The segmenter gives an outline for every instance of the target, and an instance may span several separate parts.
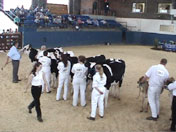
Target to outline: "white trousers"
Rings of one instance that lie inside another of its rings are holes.
[[[63,86],[64,86],[64,90],[63,99],[66,100],[67,100],[68,92],[69,79],[69,75],[61,75],[60,73],[59,78],[59,82],[57,90],[56,99],[56,100],[60,100],[60,96],[62,91]]]
[[[44,81],[42,84],[42,92],[44,92],[45,88],[46,88],[46,92],[49,92],[50,90],[50,85],[51,71],[49,70],[42,70],[45,74],[46,82],[48,87],[45,87],[44,86]]]
[[[149,104],[151,109],[152,117],[156,118],[157,116],[158,115],[159,115],[160,104],[159,99],[160,99],[161,89],[156,87],[150,87],[149,85],[148,94],[148,98]]]
[[[78,98],[79,92],[80,90],[80,102],[81,106],[85,106],[86,104],[86,93],[85,95],[86,89],[86,80],[84,79],[85,80],[81,79],[74,79],[73,82],[73,91],[74,89],[73,96],[73,104],[72,102],[73,106],[77,106],[78,102]]]
[[[96,116],[96,114],[97,104],[99,109],[99,114],[100,116],[104,116],[104,101],[105,93],[105,89],[104,87],[102,91],[102,89],[100,90],[104,93],[102,94],[101,94],[95,89],[94,88],[92,92],[91,103],[91,117],[95,118]]]

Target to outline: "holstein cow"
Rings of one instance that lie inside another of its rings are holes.
[[[55,87],[53,88],[57,87],[57,82],[58,70],[57,68],[59,60],[60,62],[59,58],[58,58],[63,51],[63,49],[61,48],[54,48],[53,49],[49,49],[45,50],[48,51],[48,56],[51,60],[51,74],[52,72],[51,76],[52,74],[51,79],[51,86]],[[24,52],[28,54],[31,61],[32,62],[36,62],[38,61],[37,56],[37,55],[39,52],[39,50],[32,48],[33,47],[29,44],[23,47]]]
[[[57,83],[58,71],[57,67],[59,62],[60,62],[60,55],[62,54],[66,54],[68,58],[68,59],[71,63],[71,68],[73,65],[74,64],[78,63],[78,58],[74,56],[74,55],[73,51],[62,51],[64,50],[60,47],[58,48],[57,46],[56,48],[52,48],[45,50],[48,51],[48,57],[51,58],[51,74],[52,72],[51,81],[51,86],[56,87],[57,87]],[[26,51],[27,55],[28,54],[31,61],[32,62],[38,61],[37,56],[38,52],[39,51],[33,48],[32,47],[31,45],[27,45],[23,47],[24,51]],[[70,70],[71,77],[73,77],[73,75]]]
[[[104,55],[101,55],[100,57],[101,59],[99,60],[97,59],[99,56],[96,56],[96,61],[93,61],[97,64],[101,64],[103,68],[104,72],[107,77],[107,81],[105,86],[107,90],[105,96],[105,107],[107,107],[108,101],[109,90],[110,90],[112,84],[112,86],[113,92],[116,92],[112,94],[114,94],[115,97],[117,94],[116,88],[117,90],[118,88],[118,99],[120,99],[120,88],[122,84],[123,77],[125,72],[125,62],[122,60],[113,60],[115,59],[111,60],[110,59],[106,60],[102,60],[102,56]],[[89,70],[89,74],[88,76],[91,80],[92,78],[95,73],[95,66],[94,66]],[[119,87],[117,88],[117,84],[119,83]],[[91,60],[92,58],[91,59],[87,59],[87,60]]]
[[[112,71],[112,75],[113,73],[112,78],[113,82],[111,84],[111,92],[113,96],[118,98],[120,101],[120,88],[122,84],[125,71],[125,67],[126,67],[125,63],[126,62],[121,59],[117,60],[119,59],[107,59],[106,62],[107,65],[109,65]],[[118,88],[117,86],[118,84]]]

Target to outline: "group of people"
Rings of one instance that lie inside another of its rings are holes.
[[[72,105],[77,107],[78,103],[78,96],[80,91],[80,102],[81,106],[85,107],[86,105],[86,77],[88,72],[88,68],[84,65],[85,60],[86,60],[85,56],[80,55],[78,58],[78,63],[73,65],[71,69],[71,64],[67,57],[67,55],[61,53],[60,60],[62,60],[58,63],[59,77],[57,92],[56,97],[56,101],[58,101],[62,99],[61,94],[61,92],[64,85],[64,89],[63,100],[67,100],[68,91],[70,76],[70,71],[74,74],[72,82],[73,86],[73,101]],[[39,61],[35,63],[32,69],[28,78],[28,82],[26,87],[25,90],[26,93],[28,88],[31,84],[31,92],[33,97],[33,101],[30,103],[28,107],[29,113],[32,113],[32,108],[36,107],[37,117],[37,118],[39,122],[43,122],[41,109],[40,106],[40,98],[41,94],[45,89],[47,93],[50,93],[50,80],[51,70],[50,72],[51,59],[47,57],[48,53],[46,50],[46,46],[42,46],[41,49],[43,49],[39,53],[37,57]],[[95,70],[96,68],[96,73],[93,78],[92,88],[93,88],[91,100],[91,107],[92,109],[91,116],[87,118],[90,120],[95,120],[97,105],[99,106],[99,115],[102,119],[104,115],[104,98],[106,90],[105,86],[106,82],[106,76],[103,71],[103,69],[101,65],[96,65]],[[18,83],[20,81],[18,77],[18,72],[21,55],[17,49],[18,47],[18,43],[15,43],[11,48],[7,55],[7,60],[5,64],[6,66],[9,62],[9,58],[10,59],[12,60],[13,72],[13,78],[12,82],[14,83]]]
[[[72,82],[73,86],[73,100],[72,105],[77,107],[78,101],[79,90],[80,92],[80,97],[81,101],[80,102],[81,106],[85,107],[86,105],[85,90],[86,92],[86,77],[88,69],[84,64],[86,58],[82,55],[78,57],[79,62],[72,67],[70,62],[65,54],[61,54],[60,59],[61,60],[58,64],[59,75],[59,79],[58,83],[59,83],[57,90],[56,99],[57,101],[61,100],[61,92],[64,85],[64,90],[63,99],[67,101],[68,87],[69,87],[70,71],[74,74]],[[40,97],[45,88],[47,92],[50,92],[50,75],[51,73],[50,68],[51,60],[47,56],[48,54],[46,50],[46,46],[42,46],[42,53],[39,53],[38,57],[39,61],[35,64],[31,72],[29,77],[28,82],[26,89],[32,84],[31,91],[32,95],[34,99],[28,107],[29,114],[34,106],[36,108],[37,116],[38,121],[43,122],[42,118],[40,106]],[[165,59],[161,59],[160,64],[151,66],[145,74],[145,76],[142,81],[143,82],[149,79],[148,99],[151,110],[152,115],[145,119],[150,120],[156,121],[159,117],[159,112],[160,104],[159,100],[162,89],[165,83],[169,78],[169,73],[167,69],[166,70],[167,59],[163,58]],[[99,115],[102,119],[104,115],[104,98],[106,90],[105,86],[107,78],[103,71],[102,65],[96,65],[95,69],[97,73],[93,77],[91,103],[91,115],[87,118],[90,120],[95,120],[96,114],[97,104],[99,108]],[[5,64],[6,66],[9,62],[10,57],[12,61],[13,71],[13,83],[18,83],[19,80],[18,75],[19,61],[21,56],[17,49],[19,43],[15,43],[11,48],[7,55],[8,56]],[[172,117],[171,130],[175,132],[176,118],[176,80],[167,86],[168,90],[172,91],[173,96],[172,103]]]

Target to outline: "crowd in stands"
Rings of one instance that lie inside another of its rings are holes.
[[[69,15],[71,14],[58,16],[54,14],[53,14],[46,8],[47,9],[37,7],[34,9],[30,9],[28,10],[23,8],[23,5],[21,8],[17,7],[16,9],[10,9],[10,11],[6,11],[6,15],[7,13],[13,20],[16,24],[20,26],[22,25],[27,26],[46,27],[54,27],[65,28],[72,27],[78,29],[86,27],[91,28],[89,27],[95,28],[93,27],[110,28],[114,28],[122,26],[120,25],[122,24],[118,23],[114,20],[95,19],[90,18],[89,16],[77,15]]]
[[[15,28],[14,32],[11,28],[9,30],[8,28],[5,32],[5,29],[3,29],[2,34],[8,34],[19,33],[17,28],[16,30]]]

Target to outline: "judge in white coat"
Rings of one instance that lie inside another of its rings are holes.
[[[102,119],[104,116],[104,99],[106,90],[105,86],[107,78],[105,74],[104,73],[103,69],[101,65],[96,65],[95,70],[96,68],[96,73],[93,77],[93,79],[92,88],[93,88],[91,100],[91,115],[90,117],[86,117],[90,120],[95,120],[96,114],[97,105],[98,105],[99,111],[99,115]]]
[[[43,54],[46,49],[46,46],[44,45],[42,45],[40,50],[37,55],[37,59],[38,59],[43,56],[45,56]]]
[[[82,107],[86,106],[86,98],[85,94],[86,90],[86,78],[88,69],[89,68],[85,67],[84,63],[86,58],[84,57],[86,56],[80,56],[78,57],[79,63],[73,65],[72,72],[74,74],[73,79],[73,91],[74,89],[73,96],[73,106],[77,106],[78,102],[78,98],[79,92],[80,90],[80,100],[81,106],[84,106]]]

